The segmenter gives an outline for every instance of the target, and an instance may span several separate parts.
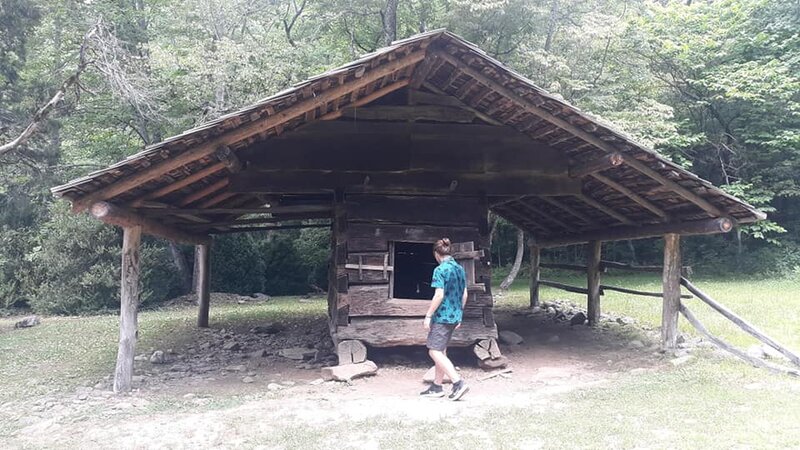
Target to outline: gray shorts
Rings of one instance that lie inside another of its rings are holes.
[[[426,345],[430,349],[440,351],[445,351],[457,324],[431,323]]]

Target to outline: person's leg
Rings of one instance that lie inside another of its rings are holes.
[[[443,380],[443,375],[447,374],[452,383],[456,383],[460,380],[460,376],[452,363],[443,351],[431,349],[429,349],[429,354],[436,366],[436,383],[440,385]]]

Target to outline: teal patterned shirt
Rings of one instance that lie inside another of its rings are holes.
[[[466,277],[465,270],[453,258],[448,256],[434,269],[431,286],[435,289],[440,288],[444,290],[444,298],[432,317],[432,322],[436,323],[453,324],[461,323],[463,314],[462,303],[463,294],[466,286]]]

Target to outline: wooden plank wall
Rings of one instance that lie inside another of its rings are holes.
[[[336,263],[331,271],[329,301],[332,329],[339,339],[360,339],[373,346],[423,345],[426,334],[420,325],[430,302],[421,300],[391,298],[392,260],[390,243],[395,241],[431,243],[442,237],[449,237],[453,243],[473,243],[475,250],[485,249],[483,258],[474,261],[474,274],[468,274],[471,284],[463,325],[455,345],[468,345],[479,339],[495,337],[497,332],[492,313],[490,254],[488,246],[488,209],[485,199],[470,197],[440,197],[384,196],[361,194],[350,194],[334,208],[333,258]]]

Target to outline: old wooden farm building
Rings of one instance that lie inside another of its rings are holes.
[[[329,305],[330,328],[335,340],[356,339],[375,346],[422,344],[425,338],[420,322],[432,293],[428,283],[434,263],[430,244],[445,235],[458,244],[456,257],[468,270],[470,295],[464,325],[455,335],[456,344],[465,345],[496,336],[490,280],[487,213],[491,210],[524,230],[534,243],[532,301],[537,301],[536,266],[539,248],[590,242],[587,287],[590,325],[599,315],[600,241],[666,236],[663,345],[675,345],[679,285],[679,235],[728,232],[737,224],[764,219],[763,214],[540,88],[459,37],[445,31],[434,31],[403,40],[230,114],[166,140],[109,167],[53,189],[54,193],[71,201],[75,212],[89,211],[95,218],[124,228],[121,330],[115,389],[129,390],[134,352],[139,270],[138,250],[141,232],[195,245],[199,270],[199,326],[208,326],[208,258],[213,235],[277,229],[313,219],[332,229]]]

